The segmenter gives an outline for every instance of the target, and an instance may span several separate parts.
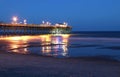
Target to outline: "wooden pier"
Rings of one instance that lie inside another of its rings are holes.
[[[0,24],[0,35],[32,35],[47,34],[69,34],[70,33],[72,28],[69,26],[64,27],[58,26],[49,26],[45,25],[47,26],[43,25],[45,26],[40,25],[26,24]]]

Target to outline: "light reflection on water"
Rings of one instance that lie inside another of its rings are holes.
[[[0,47],[0,51],[12,52],[16,53],[27,54],[36,54],[49,56],[62,57],[67,56],[67,52],[68,50],[67,48],[69,35],[38,35],[34,36],[1,36],[0,39],[0,43],[1,43]]]
[[[34,54],[46,56],[52,56],[61,58],[66,57],[93,57],[95,56],[105,58],[103,57],[107,58],[106,57],[111,59],[115,59],[120,61],[120,38],[99,38],[101,37],[97,38],[93,37],[94,38],[88,37],[74,37],[71,35],[38,35],[34,36],[0,36],[0,52],[9,52],[23,54]]]

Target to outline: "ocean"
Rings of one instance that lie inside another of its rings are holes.
[[[4,36],[0,36],[0,52],[3,53],[11,53],[29,55],[34,55],[50,57],[57,58],[90,58],[88,57],[97,58],[111,60],[115,60],[120,61],[120,32],[118,31],[102,31],[90,32],[86,31],[82,32],[76,31],[78,32],[73,32],[70,34],[52,35],[51,34],[47,35],[36,35],[16,36],[18,35],[12,36],[7,36],[9,35]]]

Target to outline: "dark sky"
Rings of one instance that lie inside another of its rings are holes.
[[[120,31],[120,0],[0,0],[0,20],[7,22],[11,22],[11,20],[12,16],[16,16],[19,18],[19,22],[20,21],[24,19],[27,19],[28,23],[32,23],[39,24],[43,21],[42,20],[46,21],[50,21],[52,23],[59,23],[64,22],[64,21],[69,23],[73,28],[73,30],[80,31],[111,31],[109,30],[116,31]]]

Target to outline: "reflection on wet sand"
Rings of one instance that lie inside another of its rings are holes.
[[[42,46],[42,50],[43,54],[44,54],[47,55],[45,54],[55,56],[59,55],[60,57],[60,55],[65,56],[67,55],[67,46],[68,40],[68,36],[49,36],[42,38],[42,45],[45,45],[43,46]]]
[[[54,56],[58,57],[60,56],[64,57],[62,56],[67,56],[67,52],[68,50],[67,48],[69,35],[39,35],[35,36],[11,36],[7,37],[9,36],[0,37],[0,42],[2,42],[1,46],[2,45],[6,44],[6,45],[3,49],[1,47],[0,50],[1,48],[3,52],[4,51],[17,53],[28,54],[33,54],[31,53],[37,54],[49,56]]]

